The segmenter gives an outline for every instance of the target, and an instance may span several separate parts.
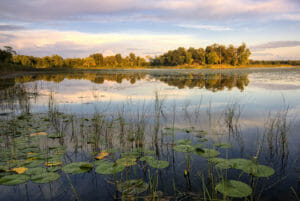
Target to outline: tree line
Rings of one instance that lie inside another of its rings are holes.
[[[175,50],[171,50],[164,54],[159,56],[157,56],[153,59],[151,59],[151,64],[154,66],[165,66],[190,65],[203,65],[224,64],[228,64],[233,66],[247,64],[249,60],[251,53],[249,49],[247,48],[244,42],[242,45],[236,48],[232,44],[227,47],[223,45],[215,44],[206,47],[206,49],[200,48],[196,49],[192,47],[188,49],[181,47]]]
[[[202,65],[214,65],[218,64],[222,65],[224,64],[233,66],[250,64],[255,65],[275,65],[279,64],[300,65],[300,61],[259,61],[249,60],[251,53],[249,49],[247,48],[245,43],[244,43],[238,47],[215,44],[208,46],[205,48],[195,48],[191,47],[187,49],[180,47],[174,50],[170,50],[162,55],[155,56],[154,58],[150,57],[146,60],[146,59],[131,53],[127,56],[123,57],[120,53],[113,56],[104,56],[100,53],[96,53],[84,58],[64,58],[61,56],[56,54],[51,56],[38,57],[16,54],[12,47],[6,46],[2,49],[0,49],[0,63],[10,63],[25,66],[36,68],[70,67],[71,68],[95,68],[99,67],[116,68],[120,68],[152,66],[176,66],[189,65],[193,66]]]

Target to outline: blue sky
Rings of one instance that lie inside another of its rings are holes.
[[[240,45],[244,41],[251,50],[253,59],[300,59],[300,0],[217,0],[211,1],[203,0],[66,0],[0,0],[0,46],[10,45],[20,54],[40,56],[51,55],[57,53],[65,57],[85,57],[92,53],[99,52],[109,56],[118,53],[125,55],[133,52],[141,56],[160,54],[170,49],[174,49],[180,46],[187,48],[191,46],[196,47],[203,47],[215,43]]]

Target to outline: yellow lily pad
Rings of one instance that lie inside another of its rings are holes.
[[[23,167],[19,167],[17,168],[12,168],[11,170],[18,173],[19,174],[21,174],[25,172],[28,168]]]
[[[95,158],[99,160],[103,159],[104,158],[110,154],[106,151],[103,151],[99,153]]]
[[[40,132],[36,133],[31,133],[30,135],[31,137],[36,136],[44,136],[49,135],[45,132]]]

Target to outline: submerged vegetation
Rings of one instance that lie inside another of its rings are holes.
[[[230,154],[235,148],[233,143],[238,143],[242,135],[239,128],[242,110],[238,104],[227,105],[221,117],[220,125],[215,125],[214,121],[215,117],[211,109],[206,111],[184,108],[184,120],[174,105],[172,114],[168,115],[164,108],[164,101],[157,92],[153,99],[155,104],[138,106],[133,109],[129,109],[124,105],[114,112],[105,107],[92,115],[64,113],[60,111],[56,105],[54,96],[50,93],[47,113],[35,113],[31,112],[29,99],[35,96],[19,85],[19,89],[8,88],[2,95],[1,107],[14,110],[11,114],[0,117],[0,153],[1,157],[0,166],[0,184],[6,186],[15,186],[22,189],[22,183],[26,186],[45,184],[66,185],[70,187],[75,200],[84,200],[76,179],[78,175],[87,175],[86,179],[80,180],[85,185],[95,181],[102,182],[110,195],[100,192],[102,198],[108,200],[231,200],[235,199],[252,200],[263,200],[265,192],[284,179],[285,175],[278,172],[278,168],[273,163],[276,154],[281,155],[275,161],[284,161],[288,154],[287,140],[289,131],[288,108],[275,115],[270,115],[261,136],[267,140],[257,144],[256,150],[262,150],[266,153],[270,152],[270,161],[262,159],[267,156],[258,151],[254,153],[249,152],[244,158],[235,154]],[[209,121],[206,127],[199,127],[199,116],[203,117],[201,121]],[[9,102],[4,101],[10,94],[11,89],[15,97]],[[65,199],[53,194],[53,200]],[[21,103],[17,111],[15,105],[16,101]],[[185,120],[188,124],[182,124]],[[281,163],[283,170],[285,165]]]

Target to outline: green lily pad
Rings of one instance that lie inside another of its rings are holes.
[[[222,158],[211,158],[207,160],[212,163],[218,168],[223,169],[227,169],[231,168],[231,162],[230,164],[229,160]]]
[[[136,158],[140,156],[142,154],[140,152],[134,151],[132,152],[126,152],[121,154],[121,157],[126,158]]]
[[[268,166],[256,164],[253,161],[252,165],[249,166],[244,168],[243,171],[249,174],[251,174],[256,177],[267,177],[271,176],[275,173],[274,169]]]
[[[198,139],[198,142],[202,142],[203,143],[208,141],[208,139],[204,138],[200,138],[202,139]]]
[[[146,191],[148,189],[149,185],[142,180],[141,179],[139,180],[129,180],[118,184],[118,191],[126,195],[134,195],[139,194]]]
[[[194,147],[190,146],[192,145],[183,144],[179,144],[181,145],[176,145],[172,148],[176,151],[179,152],[193,152],[194,151]]]
[[[25,173],[25,174],[30,175],[39,175],[47,172],[47,170],[45,168],[41,167],[36,167],[32,168],[29,168]]]
[[[216,190],[226,196],[239,198],[246,197],[250,195],[251,195],[252,191],[251,187],[249,185],[239,181],[233,180],[225,180],[227,181],[223,181],[216,185]]]
[[[50,172],[55,172],[62,169],[61,168],[60,166],[53,166],[51,167],[47,167],[47,171]]]
[[[120,164],[127,167],[130,166],[136,165],[136,158],[132,158],[128,157],[130,158],[121,158],[116,161],[117,164]]]
[[[21,184],[27,182],[29,178],[29,176],[24,174],[13,174],[11,175],[7,175],[0,178],[0,184],[2,185],[11,186]]]
[[[43,163],[44,165],[44,160],[33,160],[29,161],[26,161],[24,165],[25,167],[29,168],[33,168],[41,166]]]
[[[62,138],[62,135],[55,133],[51,133],[53,134],[49,134],[48,137],[49,138],[55,139],[56,138]]]
[[[142,157],[138,160],[143,161],[144,161],[148,162],[156,159],[152,156],[145,156],[143,157]]]
[[[156,160],[149,160],[151,161],[147,161],[152,168],[162,169],[167,167],[169,166],[169,162],[168,161]]]
[[[214,145],[217,146],[215,147],[226,149],[232,148],[232,144],[228,143],[219,143]]]
[[[63,167],[62,170],[66,173],[77,174],[84,173],[90,171],[93,167],[94,166],[90,163],[86,162],[75,162],[68,164]]]
[[[203,149],[200,151],[195,150],[195,153],[200,156],[209,158],[218,156],[218,155],[221,153],[214,149]]]
[[[115,174],[121,172],[125,169],[125,167],[124,165],[112,162],[103,160],[99,160],[98,162],[97,160],[97,166],[95,168],[95,172],[97,172],[97,173],[106,175]]]
[[[192,141],[188,139],[180,139],[182,140],[177,140],[176,143],[176,145],[191,145],[192,143]]]
[[[250,160],[241,158],[236,158],[234,159],[229,159],[229,163],[231,164],[231,167],[236,169],[243,170],[247,169],[247,167],[252,165],[254,163]]]
[[[45,183],[49,183],[56,180],[60,177],[60,174],[59,174],[52,172],[45,172],[47,173],[43,173],[38,175],[31,176],[31,181],[35,183],[41,184]]]

